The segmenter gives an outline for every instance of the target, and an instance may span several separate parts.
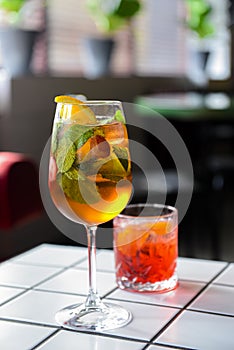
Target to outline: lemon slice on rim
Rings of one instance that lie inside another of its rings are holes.
[[[65,120],[70,120],[78,123],[82,125],[89,124],[95,124],[96,122],[96,117],[92,110],[82,101],[71,96],[64,95],[60,95],[55,97],[54,101],[57,103],[63,104],[62,105],[60,112],[60,117]]]
[[[58,103],[69,104],[84,104],[84,102],[74,97],[66,95],[59,95],[54,98],[54,102]]]

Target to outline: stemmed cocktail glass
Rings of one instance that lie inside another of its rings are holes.
[[[124,115],[121,102],[117,101],[80,101],[75,98],[67,96],[58,96],[54,99],[57,104],[52,134],[49,168],[49,187],[52,200],[59,211],[72,221],[85,225],[87,231],[89,274],[89,291],[85,303],[69,306],[57,312],[56,317],[57,322],[67,328],[86,330],[107,330],[123,326],[131,320],[131,313],[115,303],[104,303],[99,297],[96,286],[96,229],[99,224],[109,221],[120,213],[128,203],[132,191],[131,180],[131,169],[128,145],[128,139]]]

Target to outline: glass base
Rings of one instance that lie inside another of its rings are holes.
[[[127,325],[132,319],[132,315],[129,311],[118,305],[110,303],[101,304],[103,306],[94,307],[88,307],[84,304],[77,304],[69,306],[61,310],[56,313],[55,320],[62,326],[66,328],[77,330],[85,330],[100,331],[113,329],[121,327]]]
[[[117,283],[119,288],[133,292],[154,292],[161,293],[173,290],[174,289],[178,286],[178,278],[176,272],[172,277],[167,280],[159,281],[153,283],[149,282],[143,283],[138,283],[128,279],[126,277],[118,278],[117,279]]]

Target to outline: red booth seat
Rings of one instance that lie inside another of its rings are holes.
[[[38,171],[37,167],[31,159],[25,155],[19,153],[9,152],[0,152],[0,229],[9,229],[21,223],[25,223],[41,214],[43,209],[39,190]]]

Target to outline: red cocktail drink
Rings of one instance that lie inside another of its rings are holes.
[[[120,288],[136,291],[156,291],[160,292],[173,289],[177,286],[177,280],[176,267],[178,252],[178,234],[177,211],[169,213],[168,210],[172,210],[167,208],[167,214],[165,214],[165,207],[160,215],[158,215],[158,207],[154,216],[150,215],[146,216],[149,210],[148,206],[146,212],[143,216],[126,215],[129,207],[132,210],[135,206],[133,205],[126,208],[123,215],[119,215],[114,221],[114,231],[116,276],[117,282]]]

